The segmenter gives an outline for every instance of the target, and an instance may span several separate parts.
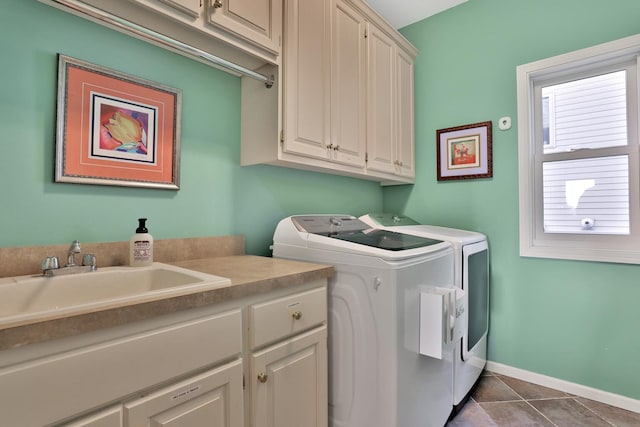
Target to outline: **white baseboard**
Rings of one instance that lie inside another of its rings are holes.
[[[635,399],[582,385],[532,372],[487,360],[486,369],[489,371],[550,388],[610,405],[638,413],[640,413],[640,400]]]

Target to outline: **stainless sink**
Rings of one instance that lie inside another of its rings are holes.
[[[147,267],[108,267],[92,272],[51,277],[37,276],[24,276],[0,278],[0,327],[16,324],[20,324],[117,307],[204,291],[230,285],[229,279],[161,263],[155,263]]]

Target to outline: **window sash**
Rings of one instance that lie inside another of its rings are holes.
[[[640,263],[640,196],[638,126],[638,55],[640,51],[640,35],[525,65],[518,67],[518,97],[520,200],[520,256],[632,263]],[[545,233],[543,219],[543,164],[556,161],[608,157],[618,155],[629,156],[629,207],[630,235],[583,233]],[[625,68],[627,75],[627,136],[629,143],[623,146],[550,152],[544,153],[542,117],[542,87],[617,70]]]

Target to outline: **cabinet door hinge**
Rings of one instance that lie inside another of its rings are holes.
[[[284,130],[281,130],[280,135],[280,142],[283,143],[284,143]]]

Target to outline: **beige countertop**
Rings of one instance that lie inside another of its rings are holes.
[[[0,330],[0,350],[4,350],[53,339],[76,335],[192,308],[196,308],[297,285],[332,276],[334,271],[332,266],[264,257],[245,255],[236,255],[170,262],[169,263],[180,267],[228,278],[232,281],[230,285],[208,291],[142,303],[136,303],[68,316],[6,327]]]

